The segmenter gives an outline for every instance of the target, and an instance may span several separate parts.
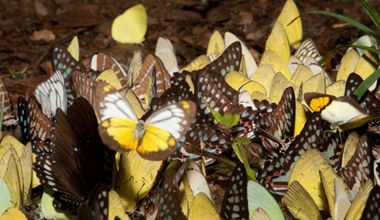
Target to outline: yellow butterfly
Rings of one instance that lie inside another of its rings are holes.
[[[119,195],[121,201],[122,199],[126,211],[131,212],[136,209],[136,205],[138,201],[145,197],[153,187],[163,161],[151,161],[143,159],[138,153],[132,151],[128,154],[122,153],[120,156],[119,164],[119,168],[116,175],[114,189]]]
[[[77,61],[79,61],[80,53],[79,41],[77,36],[74,36],[67,49],[73,58]]]
[[[298,181],[295,181],[290,184],[288,190],[283,198],[283,201],[288,208],[291,214],[297,219],[322,219],[320,213],[316,204],[311,196],[306,190]]]
[[[294,1],[292,0],[287,0],[281,11],[281,12],[278,18],[277,17],[277,22],[281,23],[285,29],[289,43],[292,46],[297,48],[299,45],[301,41],[302,37],[302,23],[298,9]]]
[[[309,149],[303,154],[295,164],[290,175],[289,180],[289,186],[293,181],[298,181],[310,195],[314,201],[319,210],[327,210],[328,208],[324,191],[322,185],[322,181],[319,175],[319,172],[323,173],[328,181],[328,185],[332,185],[335,177],[337,177],[333,169],[329,163],[325,160],[321,154],[318,149]]]
[[[196,105],[191,101],[182,101],[164,106],[156,111],[145,120],[139,119],[134,111],[132,106],[124,96],[124,95],[111,86],[104,82],[100,82],[96,88],[96,110],[100,119],[99,132],[103,142],[111,148],[121,152],[126,152],[132,150],[136,150],[143,158],[153,160],[161,160],[165,159],[175,151],[176,140],[186,133],[196,112]]]
[[[113,39],[120,43],[126,43],[137,44],[143,42],[147,29],[147,14],[145,8],[142,4],[138,4],[128,9],[122,14],[117,17],[114,21],[112,25],[111,32]]]
[[[215,207],[207,196],[207,195],[201,192],[196,195],[192,204],[190,208],[188,219],[192,220],[201,219],[206,219],[219,220],[220,218],[218,213]]]

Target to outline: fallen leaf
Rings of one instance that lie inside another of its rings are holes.
[[[55,40],[55,36],[53,32],[50,30],[44,29],[42,30],[34,31],[32,35],[29,38],[34,41],[40,41],[42,40],[47,41],[51,41]]]

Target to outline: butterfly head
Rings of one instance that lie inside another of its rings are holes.
[[[136,137],[140,138],[138,139],[142,138],[145,132],[145,124],[143,120],[139,120],[137,124],[136,125],[135,133]]]

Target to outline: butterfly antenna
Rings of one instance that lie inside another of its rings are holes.
[[[252,83],[254,81],[250,80],[239,87],[238,91],[240,93],[240,92],[243,92],[241,91],[245,85],[247,85],[248,83]],[[244,90],[243,91],[244,91]]]
[[[231,167],[235,167],[237,165],[232,161],[230,160],[225,157],[211,153],[205,150],[195,147],[193,147],[189,144],[184,142],[180,142],[180,143],[188,153],[192,153],[205,157],[211,158],[223,163]]]

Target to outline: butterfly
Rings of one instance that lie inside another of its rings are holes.
[[[366,113],[371,115],[378,114],[379,112],[380,106],[380,102],[372,92],[366,91],[364,95],[361,99],[357,100],[357,98],[354,94],[354,92],[363,81],[363,80],[359,75],[355,73],[351,73],[348,77],[346,83],[345,92],[345,96],[349,96],[356,100],[365,112]]]
[[[99,183],[94,189],[93,189],[89,197],[89,199],[84,202],[80,205],[78,209],[78,213],[79,219],[87,219],[106,220],[108,219],[109,211],[109,190],[106,184]]]
[[[320,129],[322,125],[323,121],[318,113],[313,113],[308,119],[304,127],[300,133],[291,143],[287,150],[283,153],[278,155],[278,157],[270,161],[265,162],[264,166],[258,170],[257,178],[259,182],[264,183],[267,188],[271,191],[277,193],[283,193],[283,186],[279,183],[274,183],[274,178],[287,174],[288,174],[292,166],[307,149],[312,148],[317,148],[321,133]]]
[[[193,158],[199,158],[198,152],[190,152],[195,147],[199,147],[203,143],[206,151],[217,154],[221,153],[226,149],[228,149],[231,143],[231,139],[230,135],[227,135],[220,131],[215,124],[209,120],[207,116],[202,113],[198,112],[192,122],[192,124],[186,134],[179,138],[177,145],[178,151],[175,157],[182,158],[186,157]],[[171,81],[172,86],[161,95],[161,97],[155,97],[152,101],[150,110],[142,117],[143,121],[158,109],[166,105],[178,102],[184,100],[191,100],[195,101],[195,96],[191,93],[190,88],[186,80],[186,76],[183,74],[175,73]],[[191,149],[187,148],[188,144],[192,147]]]
[[[76,61],[79,61],[80,55],[80,50],[79,41],[77,36],[74,36],[71,41],[68,47],[67,46],[67,50],[72,56]]]
[[[316,93],[305,93],[304,96],[306,102],[311,109],[315,112],[321,112],[321,117],[325,120],[331,123],[331,124],[339,126],[347,124],[360,119],[367,116],[365,112],[355,100],[348,96],[336,97],[331,95]]]
[[[46,81],[39,84],[36,88],[34,93],[37,101],[40,103],[42,111],[47,117],[51,118],[55,116],[55,112],[57,108],[61,108],[65,113],[67,109],[67,98],[66,91],[64,85],[64,80],[60,70],[58,70]]]
[[[52,52],[53,58],[53,66],[55,71],[60,70],[64,80],[64,86],[66,90],[67,98],[70,102],[72,101],[73,97],[71,85],[71,74],[75,71],[79,71],[84,73],[90,78],[94,80],[98,76],[98,72],[91,69],[88,69],[80,63],[73,58],[72,56],[65,47],[61,46],[58,46],[54,47]]]
[[[322,59],[322,57],[319,53],[315,44],[313,40],[309,38],[309,39],[304,40],[301,45],[298,49],[293,56],[291,56],[289,61],[288,66],[290,70],[293,74],[300,65],[304,65],[308,67],[314,75],[321,73],[323,70],[321,64],[319,63]]]
[[[42,185],[46,187],[51,188],[54,192],[53,196],[54,198],[53,204],[55,208],[72,212],[77,213],[79,207],[87,200],[92,198],[99,202],[99,199],[103,201],[103,197],[91,196],[91,194],[98,184],[104,183],[110,186],[115,152],[111,151],[102,142],[97,131],[97,119],[94,111],[88,101],[83,98],[77,98],[67,111],[67,115],[60,109],[57,110],[50,139],[44,141],[38,140],[33,141],[33,152],[37,155],[33,167]],[[107,208],[107,207],[100,205],[100,207]],[[92,204],[91,200],[88,204]]]
[[[209,107],[210,108],[221,114],[228,113],[234,114],[237,112],[241,111],[242,106],[237,105],[239,93],[230,87],[226,82],[224,78],[228,72],[239,70],[242,53],[240,42],[235,42],[228,47],[220,57],[202,69],[194,73],[190,73],[194,86],[194,91],[199,109],[199,111],[203,111],[203,113],[212,117]]]
[[[11,206],[21,210],[26,210],[31,203],[30,199],[31,197],[30,192],[32,181],[32,148],[30,144],[24,145],[21,143],[14,137],[10,135],[7,135],[2,138],[0,145],[1,145],[0,154],[0,177],[4,178],[6,184],[9,190]],[[7,199],[5,192],[4,194],[4,199]],[[3,193],[2,196],[3,199]]]
[[[108,69],[112,69],[117,77],[118,81],[119,80],[122,87],[126,86],[128,84],[127,73],[125,69],[122,65],[122,64],[112,57],[104,53],[97,53],[92,56],[91,61],[91,68],[97,71],[102,72]]]
[[[249,219],[248,207],[247,192],[247,184],[248,180],[247,178],[247,174],[245,170],[244,164],[240,163],[235,166],[230,179],[229,185],[225,193],[224,197],[221,211],[221,215],[222,219]]]
[[[165,68],[161,60],[156,56],[149,53],[141,67],[140,73],[134,81],[133,83],[132,90],[140,101],[141,104],[145,110],[149,109],[150,101],[155,97],[160,97],[170,86],[170,80],[171,76],[170,75]]]
[[[380,103],[371,93],[367,93],[363,101],[358,104],[355,99],[349,96],[345,96],[337,97],[330,95],[318,93],[305,93],[304,96],[306,102],[313,111],[321,112],[321,117],[335,126],[339,126],[342,130],[346,130],[355,128],[360,127],[370,121],[378,118]],[[349,85],[352,80],[348,79],[346,87],[346,94],[350,94],[353,89]]]
[[[284,91],[281,99],[278,105],[274,107],[268,103],[257,103],[259,109],[254,111],[251,109],[246,109],[240,116],[240,124],[233,129],[236,131],[242,131],[237,134],[240,137],[252,139],[259,137],[260,138],[265,149],[271,154],[276,155],[281,150],[285,150],[290,139],[293,138],[294,133],[295,111],[295,95],[292,87],[289,87]]]
[[[126,43],[135,44],[142,43],[147,30],[147,14],[145,8],[143,4],[136,4],[117,17],[115,19],[112,24],[111,30],[111,34],[113,39],[120,43]]]
[[[2,122],[0,125],[1,126],[7,126],[5,127],[13,126],[18,124],[17,117],[14,116],[12,112],[12,108],[10,98],[6,89],[4,82],[0,79],[0,104],[3,105],[1,109],[2,115]]]
[[[181,204],[181,200],[186,199],[184,196],[184,192],[179,190],[179,185],[181,182],[187,167],[187,162],[183,163],[177,168],[175,168],[173,161],[171,171],[170,168],[166,169],[163,177],[158,184],[155,189],[152,190],[144,200],[141,207],[146,219],[186,219],[186,217],[182,211]],[[170,171],[174,172],[170,174],[167,173]]]
[[[23,143],[26,143],[30,141],[35,139],[44,140],[51,137],[51,133],[52,123],[50,119],[44,114],[42,112],[37,102],[33,98],[27,97],[27,99],[19,95],[18,102],[18,114],[20,125],[22,135]]]
[[[288,190],[283,198],[283,201],[286,205],[293,216],[293,217],[301,219],[305,219],[309,218],[316,219],[322,219],[322,218],[319,211],[317,206],[310,195],[305,189],[298,181],[293,181],[290,185]]]
[[[354,154],[348,162],[346,166],[338,170],[337,174],[342,177],[342,178],[349,188],[349,194],[351,198],[354,198],[356,194],[364,183],[368,180],[373,178],[372,165],[373,167],[373,157],[371,149],[371,143],[367,136],[364,135],[360,137],[359,141],[356,146],[356,149]]]
[[[191,125],[191,121],[195,114],[196,110],[195,104],[191,101],[183,101],[167,105],[159,109],[151,115],[144,121],[137,118],[132,106],[122,94],[112,87],[104,82],[100,82],[96,88],[96,110],[100,120],[99,131],[101,137],[104,143],[115,150],[124,152],[132,150],[136,150],[143,158],[153,160],[162,160],[168,157],[174,152],[177,139],[185,133]]]
[[[285,29],[288,41],[289,41],[290,46],[296,47],[298,46],[302,38],[302,23],[299,12],[297,6],[293,0],[287,0],[283,7],[279,16],[276,20],[281,23]]]
[[[309,149],[304,153],[300,157],[294,165],[290,174],[289,181],[289,185],[293,183],[293,182],[297,182],[305,189],[320,210],[321,209],[327,206],[326,196],[331,206],[332,199],[329,199],[329,195],[325,196],[325,193],[320,186],[321,186],[323,182],[323,186],[330,187],[334,184],[334,179],[339,179],[335,172],[332,168],[330,164],[324,159],[321,153],[318,149]]]
[[[369,195],[364,209],[362,214],[361,219],[378,219],[380,216],[380,206],[379,202],[380,192],[380,187],[379,185],[375,185],[372,189]]]
[[[244,68],[239,68],[244,70],[243,71],[249,80],[250,79],[251,79],[257,69],[257,65],[255,60],[251,53],[248,49],[246,45],[237,37],[233,34],[229,32],[226,32],[224,36],[224,40],[226,48],[228,48],[232,43],[239,42],[241,46],[242,52],[242,66],[243,64]],[[240,69],[235,69],[235,71],[238,71]]]
[[[174,48],[169,38],[165,37],[159,37],[156,44],[155,55],[161,59],[164,65],[165,69],[167,69],[168,73],[172,76],[174,73],[179,71],[179,69],[177,61],[175,54]]]

